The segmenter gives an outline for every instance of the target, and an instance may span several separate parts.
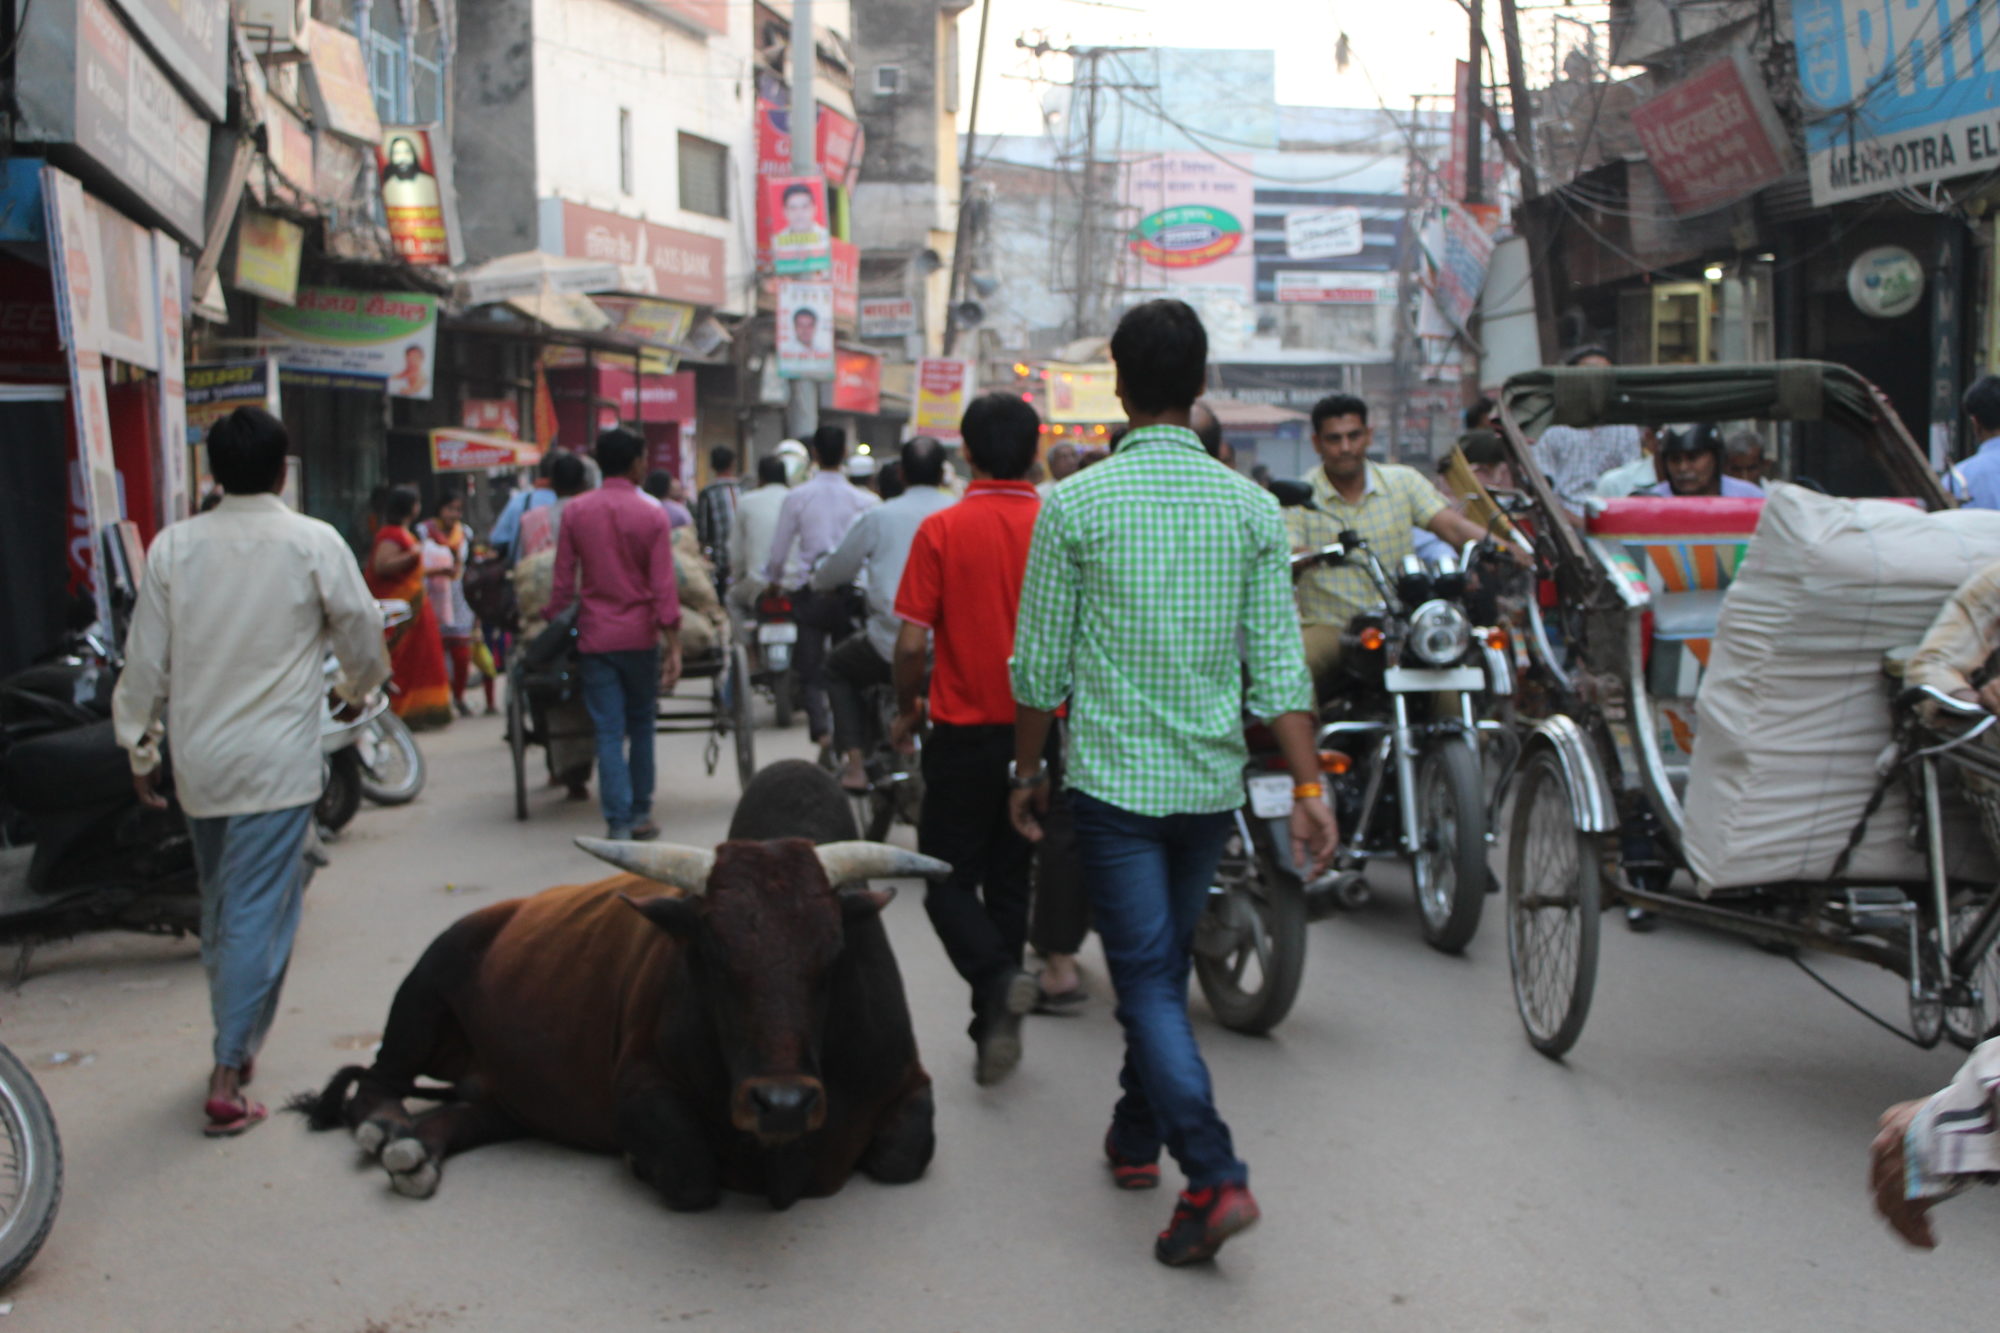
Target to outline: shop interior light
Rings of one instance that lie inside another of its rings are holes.
[[[1093,426],[1092,431],[1093,434],[1102,436],[1108,433],[1106,425],[1100,423]]]
[[[1704,278],[1710,282],[1716,282],[1722,280],[1724,273],[1723,267],[1718,264],[1711,264],[1704,269]]]
[[[1020,395],[1023,401],[1032,404],[1034,400],[1034,395],[1030,392],[1024,392]]]
[[[1031,368],[1025,363],[1018,362],[1014,364],[1013,370],[1017,377],[1025,377],[1029,375]]]

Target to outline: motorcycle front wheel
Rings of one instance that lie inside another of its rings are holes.
[[[361,760],[360,782],[362,794],[377,805],[397,805],[410,802],[422,791],[426,777],[425,760],[414,736],[403,722],[391,712],[385,711],[363,728],[357,744]]]
[[[1434,948],[1452,955],[1463,951],[1477,931],[1487,887],[1485,811],[1479,760],[1471,745],[1451,735],[1422,756],[1417,783],[1418,821],[1424,839],[1413,862],[1413,879],[1425,940]]]
[[[63,1184],[63,1160],[61,1142],[47,1102],[29,1071],[12,1052],[0,1045],[0,1287],[6,1286],[30,1263],[47,1238],[59,1206]]]
[[[338,833],[350,822],[358,811],[362,800],[361,762],[354,746],[350,745],[328,757],[326,786],[315,806],[315,816],[321,827],[330,833]]]
[[[1216,886],[1196,927],[1193,947],[1195,973],[1210,1008],[1225,1028],[1251,1035],[1266,1034],[1287,1015],[1296,998],[1305,962],[1307,908],[1302,883],[1279,863],[1260,825],[1244,824],[1255,831],[1246,845],[1242,832],[1232,835],[1217,870]]]

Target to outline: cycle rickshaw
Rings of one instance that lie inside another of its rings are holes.
[[[532,746],[547,748],[553,743],[590,744],[591,728],[581,709],[581,683],[573,620],[567,628],[557,626],[516,653],[507,670],[507,732],[512,758],[516,819],[526,820],[529,814],[527,749]],[[756,771],[753,726],[753,695],[746,651],[719,633],[715,647],[685,654],[681,679],[674,693],[660,695],[656,705],[656,733],[707,733],[703,758],[707,774],[714,775],[726,741],[733,751],[740,786],[747,788]],[[705,698],[698,693],[702,681],[708,682]]]
[[[2000,1016],[2000,900],[1989,874],[1962,874],[1968,844],[1986,850],[1968,822],[1949,822],[1945,804],[1968,797],[1967,772],[2000,778],[1986,713],[1931,691],[1929,702],[1877,674],[1887,643],[1872,647],[1860,708],[1892,740],[1846,780],[1872,792],[1832,816],[1847,839],[1813,876],[1743,884],[1727,873],[1698,883],[1689,859],[1691,830],[1717,827],[1687,820],[1697,696],[1725,629],[1740,634],[1723,597],[1746,560],[1766,507],[1827,503],[1800,490],[1769,499],[1645,498],[1591,502],[1583,516],[1570,516],[1543,478],[1527,441],[1553,426],[1776,422],[1781,476],[1814,491],[1885,497],[1933,514],[1955,506],[1882,393],[1851,369],[1819,362],[1735,366],[1560,368],[1523,373],[1506,382],[1497,415],[1519,490],[1498,498],[1533,546],[1535,575],[1526,595],[1514,597],[1513,648],[1520,673],[1511,722],[1520,743],[1501,778],[1507,845],[1502,881],[1516,1006],[1532,1046],[1558,1058],[1579,1038],[1595,987],[1601,914],[1615,904],[1739,935],[1795,959],[1812,950],[1876,963],[1906,979],[1914,1040],[1974,1045]],[[1850,859],[1874,819],[1874,838],[1893,833],[1908,868],[1896,874],[1863,871]],[[1703,813],[1712,808],[1715,785],[1703,780],[1694,798]]]

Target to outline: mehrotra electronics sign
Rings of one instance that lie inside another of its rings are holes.
[[[1735,201],[1783,175],[1787,168],[1784,131],[1760,84],[1740,55],[1715,61],[1632,111],[1630,119],[1674,212],[1684,216],[1702,213]]]
[[[1792,11],[1801,88],[1805,98],[1805,135],[1812,198],[1816,206],[1879,194],[1904,187],[1987,173],[2000,167],[2000,11],[1991,0],[1940,0],[1924,5],[1843,0],[1794,0]]]

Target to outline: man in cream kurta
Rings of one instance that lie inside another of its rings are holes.
[[[278,497],[289,447],[283,425],[261,409],[241,408],[212,428],[208,442],[211,470],[227,494],[214,510],[163,529],[150,549],[113,705],[117,740],[129,751],[140,800],[163,808],[159,785],[164,731],[176,795],[189,820],[202,890],[202,946],[216,1029],[205,1133],[238,1134],[266,1115],[239,1093],[277,1007],[307,876],[302,849],[324,778],[319,741],[324,696],[323,655],[331,649],[344,670],[337,692],[352,705],[389,677],[380,616],[349,548],[329,525],[292,512]]]

